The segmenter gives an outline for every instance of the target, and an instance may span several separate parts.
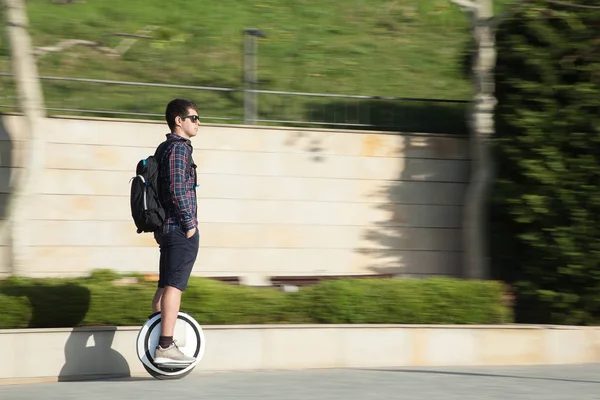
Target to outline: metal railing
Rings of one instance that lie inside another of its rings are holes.
[[[197,92],[192,98],[198,97],[198,92],[208,93],[212,96],[225,94],[229,96],[240,95],[239,101],[230,100],[224,115],[203,115],[203,110],[212,108],[210,99],[198,103],[205,104],[199,111],[203,120],[247,124],[272,124],[296,126],[339,127],[343,128],[424,131],[444,133],[466,133],[465,112],[466,100],[401,97],[278,91],[274,90],[247,89],[207,86],[154,83],[54,76],[39,76],[39,80],[46,81],[123,86]],[[60,105],[48,105],[45,110],[73,114],[96,114],[109,116],[164,117],[163,113],[153,112],[149,110],[115,109],[95,109],[70,107]],[[0,104],[0,108],[9,109],[18,109],[17,104]],[[0,73],[0,77],[13,77],[12,73]],[[248,104],[248,93],[252,94],[252,101]],[[135,97],[135,93],[128,94]]]

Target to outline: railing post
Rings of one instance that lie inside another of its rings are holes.
[[[258,85],[257,72],[257,37],[266,37],[266,35],[261,31],[255,28],[248,28],[244,30],[244,57],[243,61],[244,67],[244,120],[245,124],[256,124],[258,111],[257,96],[256,90]]]

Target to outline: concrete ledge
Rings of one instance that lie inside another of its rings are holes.
[[[248,326],[204,326],[207,346],[205,355],[192,374],[213,371],[327,368],[430,366],[516,365],[591,363],[600,362],[600,327],[513,325],[499,326],[447,325],[252,325]],[[65,380],[126,376],[147,374],[135,354],[135,342],[139,327],[87,327],[70,329],[34,329],[0,330],[0,339],[4,343],[3,358],[0,364],[0,382],[36,378],[51,378]]]

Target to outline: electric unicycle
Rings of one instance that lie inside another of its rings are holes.
[[[161,314],[157,312],[151,315],[139,331],[137,339],[137,354],[144,367],[149,374],[155,378],[163,380],[170,379],[180,379],[190,374],[197,364],[203,358],[205,347],[205,338],[201,327],[194,318],[188,314],[183,312],[179,312],[174,331],[174,338],[180,350],[186,355],[196,358],[196,361],[191,364],[186,365],[168,364],[155,364],[154,359],[155,348],[158,344],[161,331]]]

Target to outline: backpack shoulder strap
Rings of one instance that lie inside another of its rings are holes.
[[[160,144],[157,148],[155,152],[154,157],[157,158],[157,161],[161,162],[163,157],[167,154],[168,150],[169,150],[175,145],[175,141],[172,141],[166,140]],[[187,158],[186,172],[187,170],[188,172],[190,168],[192,163],[192,158],[190,153]]]
[[[175,141],[166,140],[160,144],[157,148],[154,155],[158,165],[160,166],[162,162],[164,157],[170,149],[172,149],[175,144]],[[186,170],[185,170],[188,175],[193,165],[191,152],[187,158]]]
[[[162,158],[166,152],[167,148],[171,146],[168,145],[172,144],[169,140],[165,140],[158,146],[157,147],[155,151],[154,156],[159,162],[163,159]]]

